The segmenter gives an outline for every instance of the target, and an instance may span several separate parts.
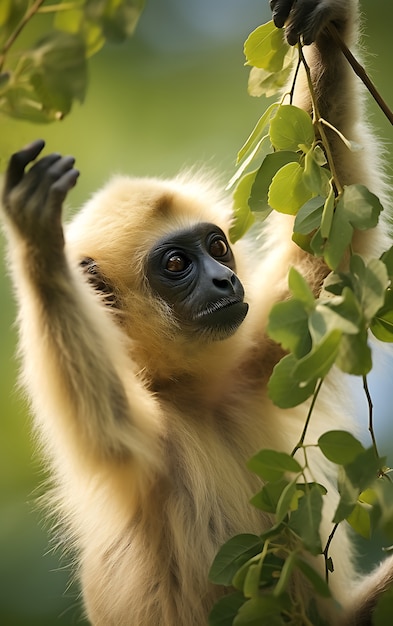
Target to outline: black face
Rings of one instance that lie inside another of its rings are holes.
[[[149,254],[147,261],[147,278],[152,289],[171,306],[181,327],[192,336],[196,333],[205,335],[213,339],[223,339],[234,333],[246,316],[249,304],[244,303],[244,288],[235,273],[235,261],[226,237],[219,227],[208,223],[201,223],[189,229],[178,231],[158,241]]]

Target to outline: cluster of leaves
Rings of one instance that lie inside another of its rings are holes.
[[[345,520],[363,537],[370,538],[372,529],[380,528],[393,539],[392,504],[393,486],[391,482],[376,477],[384,471],[384,460],[376,457],[374,447],[366,448],[350,433],[343,431],[329,431],[322,435],[315,446],[324,457],[338,466],[338,489],[340,496],[332,521],[332,533],[323,548],[320,534],[323,500],[327,493],[326,487],[316,482],[308,482],[306,476],[311,471],[307,459],[307,446],[303,446],[304,464],[299,463],[293,456],[273,450],[262,450],[249,461],[249,469],[257,474],[265,483],[261,491],[251,499],[252,505],[273,517],[272,526],[261,535],[243,534],[230,539],[219,552],[211,568],[210,577],[214,583],[233,587],[235,591],[221,599],[212,610],[209,622],[210,626],[242,626],[253,624],[271,626],[304,624],[323,625],[324,621],[317,613],[315,606],[304,607],[304,598],[297,588],[306,579],[316,595],[322,598],[331,597],[326,575],[335,569],[329,553],[329,547],[339,523]],[[312,557],[324,556],[326,576],[322,576],[314,567]]]
[[[282,100],[271,105],[260,119],[238,156],[240,165],[231,184],[237,183],[234,195],[235,220],[231,232],[232,241],[239,239],[258,218],[264,221],[273,210],[294,216],[293,240],[306,252],[324,261],[330,272],[318,298],[297,270],[291,269],[289,275],[289,299],[274,306],[269,317],[268,332],[288,353],[276,366],[269,382],[269,394],[274,403],[283,409],[293,407],[312,398],[303,433],[291,455],[264,449],[249,462],[249,468],[263,480],[265,486],[251,501],[252,505],[272,516],[272,526],[260,536],[242,535],[233,538],[222,547],[211,568],[210,577],[214,583],[235,587],[235,592],[223,598],[213,609],[209,622],[210,626],[301,624],[325,624],[312,602],[309,606],[296,586],[305,578],[318,597],[329,597],[328,575],[335,568],[328,551],[338,525],[345,520],[362,537],[369,537],[375,527],[381,528],[393,540],[392,484],[383,458],[379,457],[372,424],[372,403],[369,397],[366,377],[372,366],[371,352],[368,342],[369,330],[381,341],[393,342],[393,247],[377,259],[365,260],[351,251],[354,230],[366,230],[376,227],[382,208],[379,199],[361,184],[342,187],[336,173],[325,132],[327,125],[352,150],[360,149],[320,117],[308,68],[299,42],[298,70],[302,63],[309,79],[313,116],[291,104],[294,83],[287,104]],[[306,432],[323,380],[333,365],[348,373],[361,376],[369,403],[372,444],[368,450],[347,431],[329,431],[312,444],[315,452],[338,466],[337,483],[339,498],[336,510],[331,512],[332,530],[323,547],[320,534],[323,504],[328,487],[306,478],[313,475],[307,453],[310,446],[304,444]],[[247,63],[253,66],[248,87],[253,95],[271,95],[288,81],[294,54],[284,41],[282,33],[270,22],[254,30],[244,45]],[[325,578],[315,568],[315,556],[325,561]],[[385,605],[375,615],[375,624],[383,624]],[[303,464],[293,457],[300,451],[305,455]],[[256,162],[258,167],[250,171],[249,165]]]
[[[44,0],[2,0],[0,8],[0,111],[13,117],[43,123],[61,119],[70,112],[74,101],[83,101],[86,92],[88,75],[87,66],[87,58],[99,51],[106,41],[121,42],[133,32],[144,4],[144,0],[61,0],[57,2]],[[52,29],[27,49],[12,55],[14,45],[25,26],[36,16],[45,14],[52,16]]]

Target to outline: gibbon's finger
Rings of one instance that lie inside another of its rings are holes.
[[[25,168],[30,162],[34,161],[43,149],[46,143],[43,140],[39,139],[29,144],[22,149],[11,156],[6,173],[3,197],[5,201],[12,189],[19,184],[23,177]]]
[[[270,0],[270,6],[272,10],[272,18],[274,23],[276,27],[281,28],[284,26],[287,19],[294,3],[294,0]]]
[[[65,170],[63,174],[52,184],[49,190],[47,204],[46,202],[46,207],[51,213],[61,211],[62,205],[69,190],[74,187],[80,174],[79,170],[73,168]],[[73,157],[67,157],[68,163],[74,162]]]

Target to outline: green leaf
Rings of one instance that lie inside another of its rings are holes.
[[[392,281],[393,277],[393,245],[392,247],[383,253],[381,257],[381,260],[385,265],[387,269],[390,280]]]
[[[289,269],[288,280],[288,285],[293,297],[300,301],[311,310],[312,310],[315,304],[315,299],[312,290],[303,276],[293,267]]]
[[[249,36],[245,42],[244,47],[244,52],[246,59],[246,65],[249,65],[265,69],[273,73],[279,72],[283,67],[285,57],[288,51],[289,46],[284,39],[282,30],[277,29],[271,21],[256,28]]]
[[[371,523],[369,510],[366,506],[361,504],[357,502],[353,510],[347,518],[347,522],[348,522],[355,532],[366,539],[370,539],[371,535]]]
[[[321,236],[324,238],[328,238],[329,236],[332,224],[335,206],[335,195],[332,183],[333,182],[329,181],[329,192],[324,204],[322,217],[321,222]]]
[[[362,376],[367,374],[372,369],[372,355],[371,350],[368,344],[368,335],[365,328],[355,335],[350,335],[346,334],[342,336],[341,342],[339,348],[339,352],[337,357],[336,364],[343,372],[354,375]]]
[[[340,499],[333,518],[333,523],[340,523],[350,515],[356,505],[359,491],[352,483],[345,471],[344,467],[340,466],[338,470],[338,476],[337,480],[338,486],[338,491],[340,495]]]
[[[380,468],[385,464],[385,459],[376,457],[374,448],[370,446],[370,448],[357,455],[351,463],[345,465],[345,471],[353,486],[358,489],[358,495],[374,483],[379,473]]]
[[[285,593],[291,581],[293,571],[296,565],[296,558],[297,556],[295,552],[291,552],[286,559],[282,568],[280,577],[274,590],[274,596],[278,597],[284,593]]]
[[[370,329],[376,338],[385,342],[393,342],[393,293],[390,289],[386,291],[385,296],[384,305],[378,310],[371,323]]]
[[[262,449],[248,461],[247,465],[249,469],[257,474],[265,480],[272,481],[278,481],[287,472],[301,472],[301,467],[295,459],[286,453],[275,451],[277,450]]]
[[[372,318],[384,304],[386,288],[388,287],[389,281],[387,270],[385,265],[381,260],[375,259],[371,259],[366,266],[363,259],[358,255],[352,255],[350,263],[350,267],[353,277],[355,292],[361,304],[364,316],[369,322]]]
[[[251,212],[248,203],[253,183],[256,175],[256,171],[247,174],[241,179],[236,188],[233,195],[233,220],[230,227],[229,233],[231,242],[234,243],[243,237],[255,221],[255,218]]]
[[[336,464],[344,465],[352,462],[360,453],[364,452],[365,449],[361,443],[350,432],[339,430],[325,432],[318,440],[318,445],[326,458]]]
[[[300,146],[306,146],[307,149],[311,148],[315,138],[314,130],[310,115],[304,110],[292,105],[281,105],[277,110],[276,114],[271,120],[269,133],[271,142],[276,150],[281,150],[298,151]]]
[[[377,225],[380,213],[383,209],[379,199],[364,186],[359,184],[354,184],[344,188],[344,192],[342,198],[342,203],[346,218],[355,229],[363,230],[373,228]]]
[[[311,199],[301,207],[296,216],[294,224],[294,231],[304,235],[308,234],[317,229],[321,223],[323,208],[323,199],[319,196],[318,196]]]
[[[259,537],[251,534],[241,534],[232,538],[223,545],[220,549],[214,560],[209,573],[209,580],[215,584],[230,585],[234,576],[239,568],[252,557],[262,551],[263,543]]]
[[[286,516],[291,510],[295,510],[298,505],[298,497],[304,495],[300,492],[297,492],[296,481],[292,481],[286,486],[281,495],[277,507],[276,517],[278,523],[282,522]]]
[[[236,617],[233,622],[233,626],[283,626],[284,622],[280,616],[283,607],[279,599],[274,597],[271,595],[265,595],[247,601],[246,603],[241,606]]]
[[[291,513],[290,519],[288,525],[291,530],[297,534],[306,548],[314,555],[321,554],[322,550],[320,535],[319,531],[322,517],[322,512],[323,498],[318,487],[314,486],[299,500],[299,505],[297,509]]]
[[[271,513],[275,513],[281,495],[286,486],[290,483],[285,479],[280,479],[280,480],[268,482],[262,489],[262,490],[252,497],[250,501],[252,505],[264,511]]]
[[[246,598],[250,598],[257,597],[259,593],[260,571],[260,567],[259,563],[257,564],[251,564],[248,569],[247,573],[245,577],[243,589],[243,593]]]
[[[87,0],[85,7],[86,16],[88,20],[99,25],[103,33],[105,38],[116,43],[120,43],[133,34],[145,3],[144,0]]]
[[[277,342],[281,344],[284,349],[293,352],[298,359],[310,352],[312,346],[310,334],[308,328],[308,312],[304,303],[296,299],[292,299],[287,301],[275,304],[270,312],[267,330],[269,336]]]
[[[276,173],[285,165],[291,162],[298,162],[299,158],[296,152],[284,151],[268,154],[263,161],[256,175],[254,183],[251,189],[249,204],[251,210],[260,213],[259,217],[263,219],[269,215],[272,209],[268,202],[268,193],[271,182]]]
[[[290,408],[302,403],[312,395],[315,389],[317,377],[304,385],[295,372],[299,362],[293,354],[289,354],[282,359],[275,367],[268,383],[268,392],[271,399],[279,408]]]
[[[298,556],[296,560],[296,565],[300,570],[303,574],[311,583],[315,591],[321,596],[327,598],[331,596],[331,593],[328,585],[324,579],[320,575],[310,564],[302,559]]]
[[[263,136],[265,130],[270,121],[271,117],[279,105],[277,103],[273,103],[268,107],[264,113],[260,118],[257,123],[247,140],[238,153],[237,158],[237,162],[238,164]]]
[[[342,199],[340,199],[338,203],[337,208],[333,216],[329,237],[324,246],[324,254],[325,260],[329,267],[334,270],[338,268],[351,242],[353,234],[353,228],[349,222],[343,210]]]
[[[254,67],[251,68],[248,81],[248,92],[250,96],[257,97],[263,96],[269,98],[282,90],[287,84],[292,72],[292,62],[293,56],[286,55],[285,59],[284,57],[283,67],[280,71],[272,73],[269,71],[262,68]],[[293,52],[291,48],[289,52]]]
[[[326,187],[329,182],[329,176],[324,168],[319,165],[315,156],[314,149],[310,149],[305,153],[304,174],[304,182],[314,194],[323,195],[326,191]]]
[[[240,608],[245,603],[245,599],[242,593],[237,592],[232,594],[224,596],[217,601],[210,613],[208,620],[208,626],[232,626],[234,619]]]
[[[268,198],[268,202],[270,206],[279,212],[286,214],[295,215],[302,206],[312,197],[312,193],[304,181],[304,170],[299,163],[291,162],[284,166],[277,172],[273,178],[269,189]]]
[[[311,352],[299,360],[293,372],[293,376],[297,378],[300,385],[304,385],[316,379],[324,377],[328,372],[334,363],[338,354],[342,333],[338,330],[333,330],[321,340],[321,342],[312,348]]]
[[[392,621],[393,607],[393,589],[390,588],[381,595],[379,597],[375,608],[373,612],[372,618],[372,622],[373,626],[390,626]]]
[[[345,287],[341,296],[334,296],[324,301],[320,300],[317,304],[314,311],[310,314],[309,325],[310,332],[313,342],[318,343],[331,331],[337,330],[347,334],[358,334],[363,327],[364,323],[362,313],[358,302],[351,289]]]

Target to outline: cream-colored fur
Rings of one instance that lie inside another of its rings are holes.
[[[220,545],[237,532],[261,533],[272,521],[249,505],[249,498],[261,487],[256,477],[246,470],[246,460],[260,448],[273,448],[290,452],[298,440],[305,418],[305,407],[282,411],[273,406],[266,395],[266,381],[281,352],[265,335],[266,318],[273,303],[287,294],[287,269],[295,263],[316,286],[325,272],[290,242],[291,220],[279,215],[272,218],[263,256],[257,263],[255,249],[250,256],[242,242],[234,246],[239,278],[243,282],[251,311],[233,337],[209,343],[184,337],[168,306],[153,296],[145,280],[144,265],[149,249],[162,235],[200,221],[217,223],[227,234],[230,221],[228,204],[212,181],[192,175],[169,181],[117,177],[94,196],[66,229],[65,261],[43,273],[39,249],[31,249],[8,218],[9,259],[19,303],[20,349],[23,356],[23,382],[30,395],[37,426],[53,473],[55,488],[50,500],[67,530],[76,555],[87,615],[94,626],[205,626],[210,608],[224,591],[208,582],[208,570]],[[374,140],[365,124],[357,84],[342,55],[322,36],[307,51],[324,116],[350,138],[366,146],[362,152],[352,153],[333,135],[329,135],[342,185],[361,181],[385,200],[385,189]],[[356,578],[345,529],[340,529],[331,546],[335,569],[330,581],[336,600],[345,607],[351,582]],[[310,441],[329,428],[351,428],[351,422],[332,403],[335,382],[326,383],[308,433]],[[92,257],[115,290],[119,310],[108,309],[86,282],[77,264],[83,257]],[[357,37],[357,1],[327,0],[344,38],[353,45]],[[365,255],[384,249],[383,236],[376,232],[356,240],[355,248]],[[330,488],[324,510],[323,541],[328,538],[336,494]],[[333,625],[343,614],[332,602],[323,612]],[[326,485],[329,468],[315,461],[314,476]],[[310,108],[305,86],[296,91],[295,104]],[[390,566],[386,578],[393,578]]]

